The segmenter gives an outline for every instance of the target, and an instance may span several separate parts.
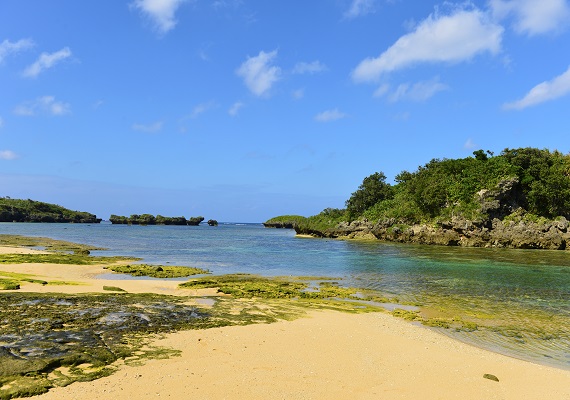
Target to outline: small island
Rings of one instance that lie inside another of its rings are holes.
[[[9,197],[0,197],[0,222],[34,222],[57,223],[100,223],[102,220],[95,215],[87,212],[75,211],[54,204],[31,200],[12,199]]]
[[[320,213],[307,218],[300,216],[283,216],[270,219],[264,225],[268,227],[293,228],[299,234],[318,237],[376,239],[394,242],[456,246],[563,250],[570,248],[570,155],[544,149],[529,148],[506,149],[496,156],[490,151],[476,150],[471,157],[460,159],[433,159],[413,172],[403,171],[396,176],[394,185],[389,184],[381,171],[367,177],[345,203],[345,209],[327,208]]]
[[[143,225],[181,225],[198,226],[205,218],[201,216],[197,217],[190,217],[188,220],[184,217],[165,217],[161,215],[154,216],[150,214],[141,214],[143,215],[134,214],[128,217],[115,215],[114,214],[110,216],[109,221],[113,224]]]

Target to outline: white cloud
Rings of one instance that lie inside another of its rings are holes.
[[[475,143],[473,141],[471,138],[468,138],[463,147],[466,149],[470,150],[475,148],[479,146]]]
[[[46,114],[56,116],[61,116],[71,112],[69,104],[56,100],[54,96],[43,96],[31,101],[29,101],[15,107],[13,111],[15,115],[24,116],[33,116],[41,114]]]
[[[549,81],[542,82],[534,87],[521,99],[504,105],[504,109],[515,109],[519,110],[545,102],[559,98],[570,94],[570,66],[564,73]]]
[[[245,106],[245,104],[241,102],[235,102],[230,108],[227,113],[231,116],[236,116],[238,115],[240,110]]]
[[[520,34],[526,34],[530,36],[552,32],[560,31],[568,27],[570,23],[570,7],[566,0],[491,0],[490,5],[494,16],[499,19],[502,19],[512,15],[515,19],[514,24],[515,31]]]
[[[292,97],[297,100],[302,99],[304,96],[304,89],[302,88],[295,90],[292,93]]]
[[[17,154],[10,150],[3,150],[1,151],[0,152],[0,159],[3,160],[13,160],[18,158],[19,157]]]
[[[318,60],[309,63],[305,62],[301,62],[297,63],[293,69],[293,73],[296,74],[312,74],[324,71],[328,68]]]
[[[420,102],[426,101],[440,91],[449,90],[448,86],[440,82],[437,77],[427,81],[423,81],[412,84],[410,83],[405,83],[401,84],[391,93],[389,85],[385,84],[381,86],[375,91],[374,96],[379,97],[387,95],[390,102],[396,102],[404,100]]]
[[[243,78],[245,84],[251,92],[258,96],[261,96],[265,94],[270,90],[274,83],[280,79],[281,75],[281,68],[271,65],[277,55],[277,50],[267,53],[260,51],[259,55],[254,57],[249,57],[236,71],[237,75]]]
[[[130,6],[139,10],[143,15],[151,20],[159,34],[165,34],[171,30],[176,26],[177,22],[175,18],[175,13],[182,3],[186,2],[188,0],[135,0]]]
[[[29,66],[24,70],[22,74],[24,77],[33,78],[37,77],[43,71],[52,67],[64,59],[68,58],[72,55],[71,50],[67,47],[53,53],[42,53],[36,62]]]
[[[318,114],[315,116],[315,120],[321,122],[328,122],[346,118],[348,115],[340,111],[336,108],[331,110],[327,110]]]
[[[190,114],[189,117],[193,119],[197,118],[200,115],[210,110],[215,107],[215,103],[213,102],[209,102],[207,103],[203,103],[196,106],[194,108]]]
[[[378,87],[378,89],[374,92],[373,96],[376,97],[381,97],[385,95],[389,92],[390,88],[390,85],[388,84],[382,84],[382,85]]]
[[[0,63],[2,63],[7,56],[11,54],[26,50],[34,46],[34,42],[29,39],[21,39],[16,42],[10,42],[9,40],[5,40],[0,43]]]
[[[158,132],[162,129],[163,125],[163,121],[158,121],[151,124],[141,124],[137,123],[133,124],[132,129],[134,130],[143,132],[148,133],[154,133]]]
[[[348,10],[345,12],[344,17],[350,19],[356,18],[370,13],[374,11],[374,6],[375,0],[352,0],[351,4]]]
[[[504,29],[490,20],[485,13],[477,9],[455,8],[450,15],[441,15],[437,11],[419,24],[414,31],[401,37],[389,48],[378,57],[365,59],[358,65],[352,73],[352,77],[355,82],[362,82],[377,81],[382,74],[408,67],[421,63],[456,63],[472,59],[475,55],[486,52],[497,54],[501,48],[501,40]]]

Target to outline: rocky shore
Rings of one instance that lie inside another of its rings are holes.
[[[335,228],[324,231],[308,230],[298,226],[294,228],[298,234],[306,234],[317,237],[359,239],[376,239],[394,242],[436,245],[474,247],[487,247],[533,249],[565,250],[570,248],[570,240],[569,223],[564,217],[554,221],[539,222],[511,221],[502,221],[498,219],[484,222],[480,221],[471,221],[460,218],[455,218],[450,221],[443,222],[436,225],[418,224],[408,226],[387,221],[372,223],[366,220],[341,223]]]
[[[520,191],[517,178],[502,180],[495,190],[482,190],[476,194],[483,218],[476,220],[470,220],[460,216],[455,216],[449,219],[443,219],[427,224],[403,224],[393,219],[374,222],[363,219],[350,222],[341,222],[335,227],[321,231],[308,228],[299,223],[293,227],[297,233],[317,237],[375,239],[393,242],[453,246],[563,250],[570,249],[570,222],[564,217],[549,220],[529,215],[523,207],[525,201]]]

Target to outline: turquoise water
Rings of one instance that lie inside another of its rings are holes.
[[[291,230],[265,229],[261,224],[222,224],[218,227],[156,226],[138,226],[99,224],[23,224],[1,223],[0,233],[48,237],[106,247],[105,255],[137,256],[150,263],[195,266],[208,269],[216,274],[242,272],[271,276],[294,275],[332,276],[343,278],[343,284],[378,290],[390,297],[396,297],[401,301],[420,304],[424,315],[436,318],[445,318],[471,322],[477,325],[477,330],[439,329],[444,333],[485,348],[532,361],[570,369],[570,252],[492,249],[474,249],[388,244],[384,243],[297,238]]]

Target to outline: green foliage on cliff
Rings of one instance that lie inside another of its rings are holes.
[[[46,222],[69,223],[99,223],[102,219],[98,219],[96,215],[87,212],[73,211],[58,205],[27,199],[29,200],[12,199],[8,197],[0,198],[0,222]]]
[[[341,222],[365,218],[370,221],[389,220],[393,223],[407,224],[434,221],[460,216],[470,219],[486,220],[496,217],[502,218],[506,215],[493,214],[489,211],[500,201],[509,204],[509,212],[518,209],[536,216],[551,219],[562,216],[570,219],[570,155],[544,149],[529,148],[507,149],[498,155],[480,150],[473,152],[473,157],[458,159],[434,159],[412,172],[404,171],[397,175],[394,186],[386,183],[384,174],[380,172],[368,176],[346,202],[346,210],[326,209],[319,214],[305,219],[300,224],[302,232],[311,233],[322,232],[337,225]],[[509,196],[505,200],[499,196]]]
[[[387,177],[381,172],[377,172],[365,178],[359,187],[346,202],[346,209],[349,217],[352,218],[360,216],[369,208],[382,201],[392,199],[394,194],[392,186],[385,182]]]
[[[314,234],[318,235],[323,232],[338,225],[340,222],[347,221],[349,217],[346,210],[333,208],[326,208],[321,213],[307,218],[299,223],[299,226],[303,228],[303,233],[310,234]]]

